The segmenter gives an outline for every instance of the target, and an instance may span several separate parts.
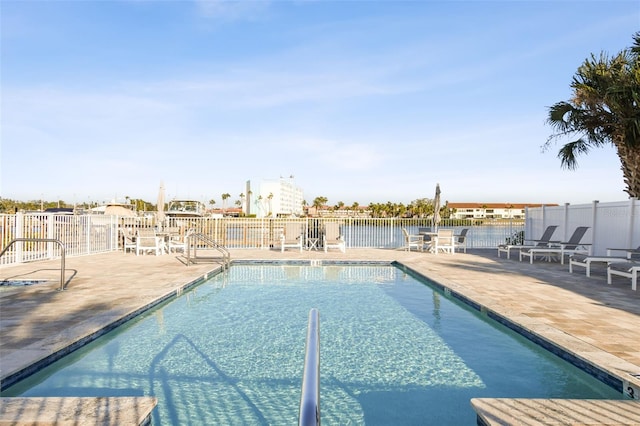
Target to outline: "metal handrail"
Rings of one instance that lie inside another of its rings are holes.
[[[191,261],[191,238],[195,238],[209,245],[218,251],[223,254],[223,266],[228,269],[230,262],[230,253],[227,248],[220,244],[218,242],[202,233],[199,232],[189,231],[186,236],[186,247],[187,267]],[[194,258],[197,256],[196,249],[194,246]]]
[[[0,252],[0,258],[4,255],[13,244],[17,242],[52,242],[56,243],[60,246],[61,250],[61,271],[60,286],[59,290],[62,291],[64,290],[65,275],[65,246],[63,242],[57,239],[43,238],[16,238],[9,242],[7,246]]]
[[[308,327],[307,331],[306,348],[302,386],[299,413],[299,426],[303,426],[320,425],[320,352],[319,319],[319,312],[317,308],[312,308],[309,313]]]

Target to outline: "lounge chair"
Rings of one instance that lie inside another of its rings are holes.
[[[419,252],[424,250],[424,235],[409,234],[406,228],[403,227],[402,230],[405,242],[404,247],[405,251],[411,251],[411,248],[415,247]]]
[[[157,236],[153,229],[141,229],[137,231],[136,244],[136,255],[145,254],[150,251],[155,252],[156,256],[162,254],[163,250],[163,245],[161,242],[161,238]]]
[[[607,256],[592,256],[587,254],[577,253],[570,256],[569,261],[569,272],[573,274],[573,267],[575,266],[584,267],[586,271],[586,276],[590,278],[591,272],[591,264],[594,263],[607,263],[607,264],[615,262],[626,262],[629,260],[625,257]]]
[[[120,230],[123,240],[123,250],[126,254],[127,250],[132,251],[136,249],[136,243],[134,238],[129,229],[130,228],[122,227],[121,226]]]
[[[455,238],[453,229],[439,229],[436,234],[432,239],[432,243],[430,249],[433,253],[437,255],[439,251],[447,252],[454,255],[455,245]]]
[[[502,244],[498,246],[498,257],[500,257],[500,253],[504,251],[507,255],[507,258],[510,259],[510,253],[512,249],[518,249],[518,250],[531,248],[538,247],[547,247],[551,242],[551,237],[557,228],[556,224],[551,226],[547,226],[542,236],[537,240],[529,239],[525,239],[523,244],[519,245],[515,244]],[[535,243],[533,244],[527,244],[527,242]]]
[[[636,291],[637,289],[638,275],[640,275],[640,262],[626,261],[628,262],[617,262],[608,264],[607,283],[612,285],[612,275],[616,275],[631,278],[631,284],[632,290]]]
[[[467,245],[467,234],[469,230],[468,228],[465,228],[460,231],[460,234],[454,235],[454,248],[459,248],[457,249],[463,248],[464,253],[466,253]]]
[[[607,248],[607,255],[609,256],[613,256],[612,252],[624,252],[627,259],[631,259],[640,258],[640,247],[639,245],[636,249],[630,248]]]
[[[338,248],[342,253],[346,253],[346,247],[344,239],[340,232],[340,228],[338,223],[332,222],[334,223],[325,223],[324,228],[323,241],[324,251],[327,252],[329,248]]]
[[[522,261],[523,257],[529,257],[532,265],[535,257],[538,256],[546,257],[550,261],[554,256],[559,256],[561,264],[564,264],[564,258],[566,255],[570,255],[578,253],[589,254],[591,244],[581,242],[582,239],[589,227],[577,227],[570,238],[568,242],[554,243],[553,242],[547,247],[538,247],[523,249],[520,250],[519,256],[519,260]]]
[[[284,252],[285,248],[298,248],[301,253],[303,249],[303,239],[302,223],[286,223],[283,232],[281,236],[281,251]]]

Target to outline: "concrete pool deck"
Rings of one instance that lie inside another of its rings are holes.
[[[458,253],[451,255],[376,249],[348,249],[346,253],[314,251],[245,250],[231,249],[231,260],[321,260],[396,261],[410,269],[435,281],[463,298],[474,302],[493,315],[507,320],[544,342],[549,342],[621,383],[624,389],[632,388],[637,395],[640,388],[640,291],[633,291],[628,278],[614,277],[613,285],[607,285],[605,268],[593,267],[590,279],[582,270],[570,275],[567,265],[545,262],[527,263],[497,257],[496,250],[468,250],[468,254]],[[103,329],[133,315],[156,300],[179,292],[186,284],[199,279],[216,268],[216,264],[198,264],[187,267],[174,255],[144,256],[115,252],[66,259],[66,291],[59,291],[60,261],[35,262],[0,268],[0,280],[45,279],[45,283],[17,288],[1,288],[0,293],[0,378],[4,387],[15,377],[53,354],[66,353]],[[640,401],[622,401],[628,409],[628,422],[619,424],[640,424]],[[485,400],[473,402],[477,411],[498,406],[505,417],[504,400],[492,405]],[[503,418],[498,423],[490,410],[483,420],[487,424],[512,424]],[[546,418],[529,424],[564,424],[545,412]],[[604,424],[594,413],[591,424]],[[0,399],[0,424],[5,405]],[[600,414],[606,410],[594,404]],[[615,405],[615,412],[619,411],[619,400]]]

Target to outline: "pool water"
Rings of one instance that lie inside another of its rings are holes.
[[[144,314],[4,392],[2,396],[127,396],[154,395],[160,400],[153,414],[153,425],[220,424],[280,425],[297,423],[308,313],[314,306],[320,311],[321,401],[322,424],[328,425],[420,425],[431,424],[474,425],[477,421],[469,399],[476,397],[558,398],[594,398],[623,399],[621,394],[506,328],[392,266],[348,265],[316,266],[251,264],[234,266],[174,300]]]

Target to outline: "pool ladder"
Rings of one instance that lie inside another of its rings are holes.
[[[227,270],[230,265],[230,253],[227,248],[208,236],[202,233],[191,230],[186,233],[186,243],[185,254],[187,267],[191,263],[196,263],[198,259],[197,252],[197,243],[201,242],[210,247],[216,250],[222,254],[223,268]],[[190,253],[193,245],[193,259]],[[191,243],[195,241],[195,245]]]
[[[9,242],[5,248],[0,252],[0,258],[8,251],[11,246],[17,242],[38,242],[53,243],[57,244],[60,248],[61,269],[60,284],[59,290],[61,291],[65,290],[65,251],[66,253],[65,245],[63,242],[57,239],[47,238],[15,238]]]
[[[306,344],[304,367],[299,414],[299,426],[305,426],[320,425],[320,353],[319,320],[319,312],[317,308],[312,308],[309,313]]]

